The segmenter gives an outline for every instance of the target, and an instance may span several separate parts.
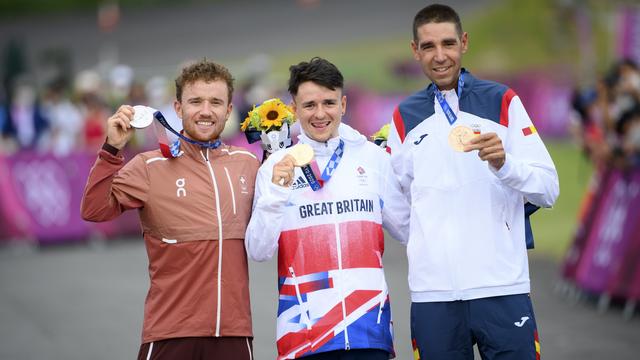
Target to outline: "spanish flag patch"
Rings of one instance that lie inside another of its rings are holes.
[[[523,128],[522,131],[524,135],[524,136],[528,136],[537,133],[537,130],[534,125],[531,125],[531,126]]]

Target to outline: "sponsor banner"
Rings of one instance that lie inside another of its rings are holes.
[[[581,205],[579,214],[577,227],[572,244],[568,249],[563,262],[561,271],[563,278],[574,281],[577,267],[581,260],[587,243],[587,239],[590,233],[594,223],[594,219],[598,213],[598,211],[607,191],[609,180],[612,170],[607,168],[601,171],[597,169],[593,174],[588,188]]]
[[[638,221],[640,217],[640,170],[629,172],[612,170],[607,181],[601,189],[602,199],[594,205],[596,213],[591,221],[591,227],[586,235],[586,240],[575,270],[575,280],[579,287],[595,293],[608,293],[618,296],[626,297],[630,295],[633,280],[629,276],[637,272],[638,262],[633,260],[637,256],[636,252],[640,239],[638,232]]]
[[[62,157],[57,157],[51,154],[43,154],[32,152],[21,152],[0,160],[0,213],[4,219],[0,227],[0,241],[10,239],[30,239],[45,244],[84,240],[93,235],[113,236],[140,233],[136,212],[130,212],[113,221],[101,224],[95,224],[86,222],[80,218],[80,202],[89,171],[95,160],[95,154],[77,153]]]
[[[14,191],[14,182],[11,174],[9,161],[4,157],[0,155],[0,240],[17,239],[31,240],[30,221],[29,215],[27,211],[24,207],[24,203],[21,199],[18,192]]]

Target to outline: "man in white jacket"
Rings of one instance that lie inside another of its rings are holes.
[[[346,97],[343,93],[343,78],[339,70],[327,60],[314,58],[290,67],[289,91],[293,98],[293,107],[301,127],[298,143],[308,144],[313,148],[315,164],[306,169],[325,169],[315,176],[294,165],[294,159],[285,149],[271,155],[260,168],[257,178],[252,217],[246,233],[245,243],[250,258],[259,261],[269,260],[278,249],[278,268],[279,302],[277,324],[277,344],[279,359],[303,358],[308,359],[387,359],[394,354],[392,337],[390,304],[383,269],[384,238],[383,225],[396,240],[405,243],[408,236],[409,207],[393,175],[388,154],[349,126],[341,123],[346,107]]]
[[[415,358],[443,360],[473,359],[473,345],[477,344],[483,359],[508,360],[539,359],[540,350],[535,319],[529,295],[530,285],[525,237],[525,202],[541,207],[551,207],[559,194],[558,176],[552,160],[516,92],[501,84],[478,79],[461,67],[462,54],[468,49],[468,35],[462,29],[458,14],[448,6],[435,4],[420,10],[414,18],[412,51],[431,84],[403,101],[394,111],[388,143],[395,173],[411,200],[411,231],[407,248],[411,297],[411,329]]]

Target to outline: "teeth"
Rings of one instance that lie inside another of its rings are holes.
[[[201,125],[209,126],[213,124],[212,122],[208,121],[197,121],[196,124]]]
[[[324,127],[328,126],[330,122],[325,122],[323,123],[312,123],[311,125],[314,127]]]

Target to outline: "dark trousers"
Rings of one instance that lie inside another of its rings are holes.
[[[473,345],[477,344],[479,352],[483,360],[540,360],[540,347],[535,319],[531,302],[528,294],[519,294],[461,301],[445,302],[411,303],[411,333],[415,359],[436,360],[473,360]]]
[[[253,360],[252,338],[246,337],[189,337],[185,338],[176,338],[141,344],[137,360],[225,360],[229,359],[248,360]]]

